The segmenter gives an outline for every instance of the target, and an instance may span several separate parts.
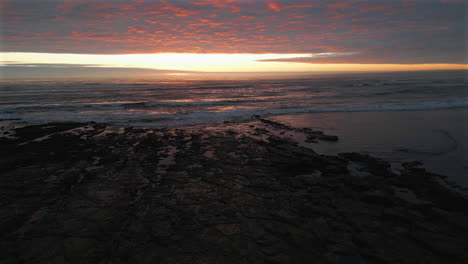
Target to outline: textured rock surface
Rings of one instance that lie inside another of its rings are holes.
[[[293,128],[271,121],[260,120],[241,129],[227,125],[225,129],[115,129],[99,124],[52,124],[33,126],[13,130],[0,140],[0,263],[389,263],[468,263],[468,207],[466,195],[444,186],[441,177],[428,172],[414,164],[406,164],[400,173],[393,172],[387,162],[354,152],[334,156],[321,156],[293,141],[288,132],[302,133],[310,140],[336,140],[317,131]]]

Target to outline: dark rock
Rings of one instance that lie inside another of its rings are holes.
[[[306,138],[305,142],[308,143],[315,143],[319,142],[317,140],[317,136],[313,135],[308,135]]]
[[[42,137],[51,134],[61,132],[86,125],[86,123],[48,123],[41,125],[33,125],[14,129],[15,134],[22,142],[33,139]]]
[[[370,203],[379,205],[389,207],[393,206],[395,203],[394,199],[392,196],[384,194],[382,191],[378,190],[373,190],[375,191],[368,191],[363,193],[361,197],[361,200],[367,203]]]
[[[336,136],[330,135],[326,135],[325,134],[317,136],[318,139],[326,141],[338,141],[338,137]]]
[[[363,165],[363,169],[368,172],[375,176],[382,177],[395,177],[394,173],[390,170],[391,166],[390,164],[381,159],[375,158],[369,155],[365,154],[358,153],[352,152],[354,153],[341,153],[337,155],[351,161],[358,163]]]
[[[291,130],[295,130],[293,128],[284,124],[274,121],[266,119],[260,117],[256,117],[257,119],[263,123],[267,124],[279,129]]]
[[[256,117],[273,130],[256,130],[262,139],[269,135],[266,141],[250,137],[248,132],[256,131],[247,125],[238,132],[231,127],[224,130],[202,130],[126,128],[124,134],[114,133],[100,135],[107,127],[101,124],[51,124],[25,127],[16,131],[20,138],[1,141],[0,158],[0,263],[284,263],[467,263],[465,242],[468,238],[468,217],[466,196],[454,190],[439,177],[413,164],[405,164],[400,176],[393,173],[388,162],[360,153],[346,153],[335,156],[320,155],[288,138],[276,136],[279,130],[298,132],[320,139],[323,133],[307,129],[296,130],[280,123]],[[368,176],[354,177],[347,168],[356,163]],[[417,203],[401,194],[403,189],[425,202]]]
[[[402,163],[402,167],[406,169],[411,169],[416,168],[422,165],[422,162],[420,161],[411,161],[413,162],[408,162]]]

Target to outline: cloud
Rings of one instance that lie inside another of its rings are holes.
[[[268,5],[268,7],[272,10],[276,12],[280,12],[281,11],[281,7],[278,3],[274,2],[269,2]]]
[[[36,67],[57,68],[73,68],[92,67],[103,67],[103,65],[95,64],[77,64],[57,63],[17,63],[13,61],[9,61],[7,62],[3,62],[3,65],[0,65],[0,66],[11,67]]]
[[[0,65],[0,76],[3,78],[10,78],[14,79],[19,78],[68,78],[73,77],[77,78],[88,77],[107,77],[138,77],[173,74],[196,74],[197,72],[188,71],[164,70],[141,68],[109,67],[93,64],[68,64],[28,63],[18,63],[10,62],[4,65]]]
[[[277,62],[310,63],[308,64],[347,64],[351,63],[368,64],[445,64],[468,64],[468,58],[465,56],[458,57],[457,53],[445,52],[440,52],[430,57],[425,56],[425,51],[412,50],[407,53],[400,53],[390,50],[376,49],[378,50],[363,52],[328,53],[318,54],[314,56],[279,59],[264,60],[264,61]]]
[[[98,1],[86,0],[2,0],[2,37],[0,52],[15,52],[80,53],[90,54],[185,53],[335,53],[357,52],[363,55],[345,56],[338,58],[315,58],[314,61],[345,61],[349,62],[392,61],[396,59],[409,62],[456,62],[465,61],[467,39],[465,21],[467,2],[455,0],[375,1],[353,0],[348,1],[264,0],[253,1],[239,0],[129,0]]]
[[[307,62],[317,60],[315,61],[320,61],[320,59],[331,59],[344,57],[348,56],[352,56],[358,54],[357,52],[328,52],[324,53],[308,54],[308,56],[304,57],[281,58],[267,59],[262,59],[257,61],[273,61],[282,62],[280,61],[289,62]]]

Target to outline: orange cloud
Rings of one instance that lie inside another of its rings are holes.
[[[350,6],[348,2],[337,2],[339,3],[328,4],[326,5],[330,8],[349,8]]]
[[[237,13],[241,11],[240,7],[236,5],[235,5],[231,3],[239,2],[239,0],[201,0],[203,1],[193,2],[193,4],[198,5],[210,5],[214,6],[218,8],[230,8],[232,13]]]
[[[276,12],[280,12],[281,11],[281,7],[278,3],[274,2],[269,2],[268,5],[268,7]]]
[[[174,12],[175,16],[185,17],[186,16],[195,15],[199,13],[198,11],[188,10],[190,9],[185,9],[178,7],[175,6],[164,0],[161,0],[161,1],[164,5],[159,8],[162,10],[169,10]]]
[[[316,6],[316,4],[296,4],[288,5],[280,4],[276,2],[270,2],[266,5],[268,5],[268,8],[276,12],[279,12],[286,9],[297,8],[308,8]]]
[[[373,5],[371,6],[367,6],[363,8],[361,8],[361,12],[365,12],[380,11],[386,10],[392,7],[389,5]]]
[[[356,0],[321,1],[299,0],[282,1],[278,0],[138,0],[134,1],[126,0],[73,0],[51,1],[23,0],[0,0],[4,17],[2,25],[3,34],[2,51],[15,51],[86,53],[100,54],[190,52],[215,53],[302,53],[336,51],[356,51],[365,54],[370,49],[374,51],[369,58],[358,57],[352,59],[370,62],[389,57],[408,62],[418,61],[437,62],[462,62],[466,57],[464,53],[466,33],[464,17],[465,4],[452,0],[444,4],[438,0],[425,5],[414,1],[398,0],[377,4],[370,1]],[[436,13],[437,17],[427,16]]]

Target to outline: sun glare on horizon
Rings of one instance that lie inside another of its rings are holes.
[[[144,68],[145,69],[202,72],[294,72],[351,71],[396,71],[421,70],[464,69],[468,69],[468,64],[381,64],[339,63],[303,63],[295,61],[286,61],[301,58],[310,58],[342,55],[338,53],[314,54],[307,53],[283,54],[212,54],[178,53],[136,54],[101,55],[87,54],[32,53],[15,52],[0,53],[1,62],[2,66],[15,65],[29,65],[36,66],[59,65],[72,65],[90,67]],[[167,73],[173,75],[181,75],[184,73]]]

